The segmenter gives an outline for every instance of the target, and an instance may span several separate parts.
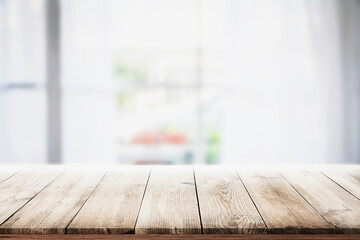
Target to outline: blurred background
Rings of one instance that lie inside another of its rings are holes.
[[[309,163],[360,163],[360,0],[103,0],[0,0],[0,163],[65,163],[176,164]]]

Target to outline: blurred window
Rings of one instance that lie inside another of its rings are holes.
[[[216,100],[219,94],[218,87],[224,69],[224,43],[218,21],[223,18],[223,12],[216,10],[217,5],[204,5],[202,1],[182,0],[171,1],[155,0],[149,2],[144,0],[126,1],[111,0],[105,1],[87,1],[86,6],[79,0],[62,0],[62,36],[64,115],[64,142],[65,162],[75,160],[82,162],[114,161],[119,163],[138,164],[150,164],[216,163],[219,159],[219,117],[216,111]],[[213,20],[214,13],[218,18]],[[203,22],[207,23],[206,29]]]
[[[45,122],[46,118],[45,113],[45,92],[44,88],[45,76],[44,47],[45,43],[44,36],[44,5],[42,0],[0,0],[0,163],[45,163],[46,159],[45,128]]]

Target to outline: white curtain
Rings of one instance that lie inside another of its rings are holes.
[[[18,0],[0,0],[0,163],[46,163],[46,127],[46,94],[44,89],[45,81],[45,66],[44,68],[45,56],[44,15],[43,0],[30,0],[26,1]]]
[[[225,112],[222,127],[222,160],[226,163],[329,163],[355,161],[358,157],[358,147],[354,142],[358,141],[358,132],[352,134],[353,149],[347,148],[349,137],[345,130],[357,131],[357,124],[352,117],[351,127],[348,118],[349,112],[356,117],[358,113],[358,105],[352,106],[352,110],[346,111],[349,101],[345,102],[348,88],[346,75],[349,71],[345,68],[344,57],[347,53],[344,49],[344,41],[352,36],[347,36],[345,31],[358,32],[359,20],[352,18],[344,21],[344,10],[352,9],[354,18],[359,15],[359,1],[313,0],[309,1],[287,0],[259,0],[255,2],[250,0],[229,0],[227,18],[229,46],[228,53],[228,71],[230,80],[225,83]],[[353,67],[352,84],[359,86],[359,70]],[[357,101],[359,94],[358,90],[353,93],[352,104]],[[352,51],[357,51],[357,59],[359,59],[359,50],[350,45]],[[349,30],[348,21],[352,21],[352,31]],[[346,154],[350,151],[353,153],[351,158]],[[351,7],[345,6],[343,2],[348,2]]]
[[[62,30],[61,34],[62,50],[62,83],[63,105],[63,163],[115,163],[115,140],[113,122],[113,118],[114,100],[112,88],[112,68],[111,55],[109,45],[109,36],[107,30],[108,1],[90,0],[85,2],[81,0],[61,0],[62,15],[61,20]]]

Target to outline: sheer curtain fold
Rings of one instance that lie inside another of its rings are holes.
[[[351,47],[347,41],[355,37],[348,35],[359,31],[355,26],[355,17],[359,15],[354,5],[358,6],[359,1],[322,0],[301,1],[287,0],[257,1],[257,7],[250,1],[229,1],[227,18],[229,43],[228,56],[228,63],[231,79],[228,83],[228,90],[235,94],[227,96],[223,125],[224,132],[222,157],[225,162],[240,162],[323,163],[335,163],[354,162],[358,157],[358,141],[359,133],[357,124],[359,93],[352,91],[350,86],[358,87],[358,70],[354,67],[349,71],[349,64],[355,67],[354,62],[360,55],[354,56],[355,42]],[[349,83],[348,72],[352,73],[352,79]],[[353,23],[349,26],[349,18]],[[352,59],[347,56],[351,53]]]

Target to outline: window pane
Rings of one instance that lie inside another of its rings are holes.
[[[93,0],[84,5],[82,1],[62,0],[62,37],[64,113],[64,141],[65,161],[136,163],[185,163],[204,162],[208,140],[204,133],[206,127],[203,121],[202,100],[213,98],[205,88],[207,83],[201,79],[204,74],[214,82],[218,81],[215,75],[222,71],[219,54],[219,39],[208,43],[207,48],[203,53],[200,44],[199,29],[201,25],[199,1],[171,1],[157,0],[149,2],[144,0],[128,1],[103,1]],[[209,125],[213,128],[217,128],[217,124]]]
[[[44,80],[45,75],[44,58],[44,1],[40,0],[31,0],[27,1],[17,0],[2,0],[0,3],[0,117],[0,163],[45,163],[46,157],[46,140],[45,103]]]
[[[39,89],[40,90],[14,90],[0,93],[0,162],[5,163],[46,163],[46,151],[45,132],[46,128],[45,115],[45,95],[43,90]]]

